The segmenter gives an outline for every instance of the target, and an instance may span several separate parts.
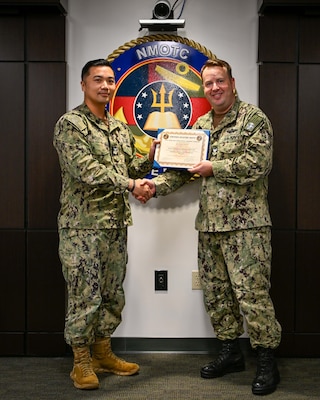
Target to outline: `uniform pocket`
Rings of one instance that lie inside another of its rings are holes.
[[[219,146],[219,151],[224,154],[225,154],[229,157],[232,155],[237,154],[242,152],[244,147],[243,143],[243,139],[241,135],[233,135],[231,136],[227,136],[220,141]]]

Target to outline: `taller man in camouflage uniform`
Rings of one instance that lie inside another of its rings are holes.
[[[272,166],[273,134],[271,125],[265,114],[258,108],[239,100],[229,64],[221,60],[208,60],[202,69],[201,73],[205,95],[213,109],[198,119],[192,128],[210,130],[210,145],[208,158],[186,172],[169,171],[147,183],[155,191],[157,196],[171,193],[189,180],[193,173],[202,176],[199,211],[196,220],[196,228],[199,232],[198,251],[199,270],[204,296],[204,303],[217,337],[223,344],[217,359],[202,368],[201,373],[202,378],[215,378],[231,372],[242,371],[245,367],[244,359],[239,346],[238,337],[244,333],[242,312],[247,324],[248,333],[252,347],[257,350],[257,373],[252,385],[252,393],[262,395],[273,392],[280,380],[279,374],[274,356],[274,350],[278,347],[281,337],[281,327],[276,319],[273,304],[269,295],[271,266],[271,222],[267,200],[268,176]]]
[[[137,157],[132,133],[126,125],[112,117],[105,107],[113,96],[115,89],[115,76],[110,64],[104,59],[89,61],[83,68],[81,78],[81,85],[84,96],[84,103],[62,116],[57,123],[54,132],[54,145],[58,153],[62,178],[61,207],[58,218],[59,238],[59,254],[68,291],[68,304],[65,327],[65,340],[72,347],[74,355],[74,366],[70,375],[76,387],[82,389],[98,389],[99,382],[95,372],[109,372],[120,375],[132,375],[139,371],[139,366],[134,363],[129,363],[115,356],[111,349],[110,337],[121,321],[121,313],[125,303],[123,283],[125,277],[127,258],[127,227],[132,224],[132,219],[128,196],[129,192],[147,197],[146,188],[141,186],[141,178],[151,170],[153,160],[154,144],[150,150],[149,156]]]

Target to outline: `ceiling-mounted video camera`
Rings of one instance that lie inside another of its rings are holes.
[[[157,31],[160,32],[176,32],[177,28],[181,28],[185,26],[185,19],[174,19],[174,14],[172,6],[168,0],[157,0],[152,12],[152,19],[138,20],[141,26],[140,30],[146,28],[153,32]]]
[[[168,0],[158,0],[155,5],[153,11],[153,18],[162,20],[165,19],[173,19],[173,10]]]

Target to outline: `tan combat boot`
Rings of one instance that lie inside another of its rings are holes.
[[[92,366],[94,371],[98,373],[105,372],[113,373],[113,374],[125,376],[126,375],[133,375],[139,371],[139,365],[134,363],[129,363],[119,358],[112,352],[111,345],[111,341],[110,337],[106,338],[96,338],[96,342],[92,345]]]
[[[79,389],[97,389],[99,386],[99,381],[95,373],[92,368],[90,353],[88,347],[73,347],[74,359],[74,363],[73,368],[70,374],[70,376],[74,383],[74,386]]]

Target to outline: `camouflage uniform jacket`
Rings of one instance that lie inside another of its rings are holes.
[[[151,170],[152,165],[147,156],[137,157],[132,133],[126,125],[114,118],[108,113],[109,129],[101,120],[91,113],[87,105],[83,104],[63,115],[56,123],[53,142],[59,157],[62,181],[62,189],[60,199],[61,206],[58,218],[58,228],[93,229],[109,229],[126,227],[132,224],[132,218],[127,189],[130,177],[135,179],[146,175]]]
[[[205,129],[210,130],[210,144],[208,158],[212,164],[213,176],[202,178],[199,209],[196,219],[196,229],[205,232],[223,232],[263,226],[271,226],[271,221],[267,199],[268,189],[268,175],[272,167],[273,135],[272,127],[269,120],[263,112],[257,107],[241,101],[237,99],[232,107],[217,127],[213,129],[213,115],[212,111],[198,118],[192,128],[197,129]],[[171,171],[155,178],[157,195],[164,195],[174,191],[191,177],[185,172]]]

